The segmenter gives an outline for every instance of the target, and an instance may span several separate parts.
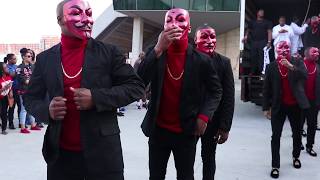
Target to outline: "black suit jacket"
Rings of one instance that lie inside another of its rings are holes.
[[[118,171],[123,169],[122,157],[116,157],[110,158],[110,154],[114,150],[113,146],[119,146],[121,151],[120,141],[113,138],[107,138],[114,135],[118,135],[120,131],[118,125],[116,112],[116,108],[124,106],[142,97],[144,90],[143,82],[138,77],[131,66],[125,63],[125,58],[114,45],[106,45],[93,39],[90,39],[86,48],[82,74],[81,87],[90,89],[95,107],[93,109],[80,112],[80,126],[81,140],[84,156],[90,172],[106,172],[110,170]],[[30,81],[30,85],[26,94],[24,103],[27,110],[30,114],[35,115],[45,113],[49,116],[48,107],[48,103],[42,103],[48,91],[49,101],[54,97],[64,95],[63,75],[61,65],[61,45],[59,44],[50,49],[41,53],[37,57],[37,61]],[[49,124],[44,138],[43,149],[43,156],[48,164],[54,163],[59,154],[59,144],[61,128],[61,121],[53,120],[49,117]]]
[[[230,131],[232,123],[234,113],[235,99],[235,93],[234,80],[233,73],[230,61],[230,59],[217,53],[215,53],[211,59],[211,61],[214,67],[217,71],[218,77],[219,77],[222,88],[222,98],[218,107],[217,111],[214,113],[212,121],[213,128],[217,128],[222,130],[225,131]]]
[[[278,69],[278,65],[276,60],[268,65],[266,69],[266,73],[264,82],[263,95],[263,109],[264,111],[272,109],[272,113],[276,113],[280,110],[280,106],[282,103],[282,90],[280,73]],[[301,58],[296,59],[292,58],[291,62],[294,66],[294,70],[289,70],[288,75],[289,84],[292,91],[293,95],[296,99],[300,108],[302,109],[306,109],[310,107],[310,105],[305,93],[305,81],[307,78],[307,71],[305,67]]]
[[[316,79],[316,88],[315,92],[316,96],[316,104],[319,108],[320,104],[320,68],[319,64],[317,64]]]
[[[221,86],[216,71],[210,63],[210,59],[209,57],[198,52],[189,44],[187,51],[185,67],[184,72],[180,99],[181,99],[179,110],[181,126],[184,134],[190,135],[194,133],[197,117],[199,114],[203,114],[207,116],[211,119],[220,102],[222,91]],[[166,53],[163,53],[158,60],[152,47],[146,55],[144,61],[139,65],[138,73],[146,85],[151,82],[151,101],[146,115],[141,125],[143,133],[148,137],[152,134],[156,124],[156,119],[158,115],[159,107],[163,84],[166,61]],[[207,92],[207,97],[204,102],[202,102],[205,95],[204,91]]]

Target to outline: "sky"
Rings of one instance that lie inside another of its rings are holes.
[[[46,35],[60,35],[60,29],[58,25],[56,19],[56,6],[62,0],[1,0],[1,8],[0,15],[1,19],[0,38],[0,43],[39,43],[41,36]],[[93,12],[93,18],[96,19],[112,2],[112,0],[88,0],[92,8]]]

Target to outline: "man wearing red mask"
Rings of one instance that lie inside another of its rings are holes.
[[[276,60],[267,66],[264,84],[263,94],[264,98],[263,103],[263,108],[264,114],[267,118],[271,117],[272,137],[271,143],[272,155],[272,169],[270,174],[272,178],[279,178],[280,156],[279,152],[280,148],[280,141],[283,127],[286,117],[288,117],[292,131],[293,136],[293,150],[292,154],[293,158],[293,165],[296,169],[301,168],[301,163],[299,159],[301,149],[301,113],[302,109],[306,109],[310,106],[304,90],[304,83],[307,77],[307,73],[302,59],[295,59],[290,56],[290,44],[285,41],[280,41],[276,46],[276,50],[278,55]]]
[[[304,64],[306,68],[308,73],[308,77],[305,83],[305,92],[310,104],[310,108],[309,108],[304,111],[304,114],[303,123],[305,118],[306,119],[308,128],[307,129],[307,138],[306,151],[312,156],[317,156],[317,154],[313,149],[313,144],[314,144],[317,125],[318,109],[320,105],[320,71],[319,66],[317,63],[319,56],[319,49],[314,47],[310,47],[306,49],[305,48],[305,53]]]
[[[306,30],[304,34],[304,47],[306,48],[311,47],[315,47],[320,48],[320,18],[316,16],[314,16],[311,18],[310,25]]]
[[[145,59],[139,66],[138,73],[146,85],[151,82],[151,101],[146,115],[141,126],[144,133],[149,139],[149,160],[150,180],[164,180],[165,178],[167,164],[169,157],[172,151],[174,157],[178,180],[194,180],[194,173],[193,169],[196,149],[197,137],[204,134],[208,121],[216,110],[221,98],[222,90],[216,72],[210,63],[210,58],[198,52],[190,45],[188,45],[188,34],[191,28],[189,14],[185,9],[170,9],[165,15],[164,29],[159,36],[157,44],[147,52]],[[206,93],[206,98],[203,97]]]
[[[69,180],[73,179],[82,180],[86,179],[99,180],[104,179],[123,180],[123,159],[116,112],[116,108],[124,106],[139,99],[143,94],[144,88],[143,83],[137,76],[131,66],[125,63],[125,58],[114,45],[106,45],[91,38],[91,32],[93,23],[92,16],[92,10],[86,0],[65,0],[57,5],[57,19],[61,29],[61,43],[39,54],[25,99],[26,108],[33,116],[44,112],[49,115],[49,124],[44,138],[43,149],[43,155],[47,164],[47,174],[48,180]],[[50,104],[44,104],[43,100],[48,92]]]
[[[232,121],[234,112],[234,94],[235,94],[233,73],[229,58],[223,56],[215,52],[216,44],[216,34],[214,29],[209,26],[205,25],[196,29],[195,36],[195,43],[197,46],[197,50],[206,54],[210,56],[212,64],[217,71],[220,81],[222,88],[222,98],[220,102],[219,106],[213,117],[209,122],[205,134],[201,138],[202,147],[201,148],[201,153],[203,164],[203,180],[213,180],[214,178],[216,167],[215,159],[216,149],[217,144],[223,144],[228,138],[229,132],[231,128]]]

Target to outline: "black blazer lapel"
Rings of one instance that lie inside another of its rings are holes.
[[[184,109],[182,107],[185,103],[184,104],[184,100],[186,100],[187,92],[186,92],[188,88],[186,87],[189,85],[188,80],[189,82],[192,78],[191,79],[192,71],[192,64],[193,62],[192,49],[189,44],[187,50],[187,51],[185,64],[183,78],[181,88],[180,106],[180,109]]]
[[[164,79],[167,59],[167,56],[165,52],[160,58],[158,63],[159,63],[157,76],[157,80],[158,84],[157,83],[158,91],[158,95],[157,97],[159,98],[158,101],[160,104],[160,100],[162,93],[163,81]]]
[[[61,63],[61,44],[58,44],[54,50],[53,48],[53,56],[50,60],[53,64],[54,69],[56,73],[56,78],[53,77],[53,82],[51,82],[54,86],[55,87],[54,94],[55,92],[54,96],[61,96],[65,93],[63,93],[64,88],[63,81],[63,75]],[[55,81],[57,82],[54,82]]]
[[[82,74],[81,87],[87,88],[90,87],[90,82],[87,81],[86,77],[88,77],[88,71],[87,73],[88,65],[90,62],[90,60],[94,58],[92,51],[92,44],[93,42],[91,38],[88,42],[86,50],[85,49],[84,62],[82,68]]]

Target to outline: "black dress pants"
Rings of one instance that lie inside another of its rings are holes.
[[[310,106],[310,108],[303,111],[303,121],[301,122],[307,121],[307,142],[306,147],[309,148],[313,148],[313,143],[314,145],[316,131],[317,127],[317,123],[318,109],[316,105],[315,101],[310,101],[311,108]],[[302,123],[302,127],[303,129],[303,125]]]
[[[272,138],[271,142],[272,156],[272,167],[276,168],[280,168],[280,141],[283,128],[286,117],[288,117],[290,124],[292,132],[293,142],[293,147],[292,156],[295,158],[299,158],[301,149],[301,109],[296,105],[292,106],[282,105],[281,106],[279,111],[272,111],[271,123],[272,129]]]
[[[171,152],[173,153],[175,165],[177,172],[177,180],[194,180],[194,169],[193,169],[195,158],[196,149],[197,137],[193,136],[194,135],[177,134],[161,128],[156,128],[155,132],[149,139],[149,162],[150,180],[164,180],[165,178],[167,165]]]
[[[267,41],[266,40],[262,40],[260,41],[254,41],[252,42],[251,51],[251,67],[252,65],[251,73],[258,75],[261,74],[262,70],[263,70],[264,58],[264,53],[263,48],[267,45]]]
[[[8,110],[8,100],[7,96],[3,97],[0,102],[1,102],[1,112],[0,114],[2,122],[2,127],[1,125],[2,131],[5,131],[7,129],[8,115],[7,116]]]
[[[216,140],[214,137],[216,136],[218,129],[218,127],[214,126],[213,127],[213,123],[208,123],[208,125],[207,129],[205,133],[201,138],[201,154],[203,165],[203,180],[214,180],[215,173],[216,169],[216,162],[215,158],[216,154],[216,149],[217,145]]]
[[[16,104],[18,108],[18,113],[17,111],[18,115],[19,122],[20,124],[20,114],[21,108],[19,95],[18,95],[16,90],[13,90],[14,102],[13,106],[11,107],[9,107],[8,113],[9,125],[12,125],[13,127],[14,112]]]
[[[84,157],[82,152],[69,151],[67,150],[60,149],[59,157],[58,159],[55,163],[47,165],[47,180],[124,180],[123,171],[121,172],[115,172],[107,174],[99,175],[94,174],[94,175],[89,173],[87,168],[86,165]]]

